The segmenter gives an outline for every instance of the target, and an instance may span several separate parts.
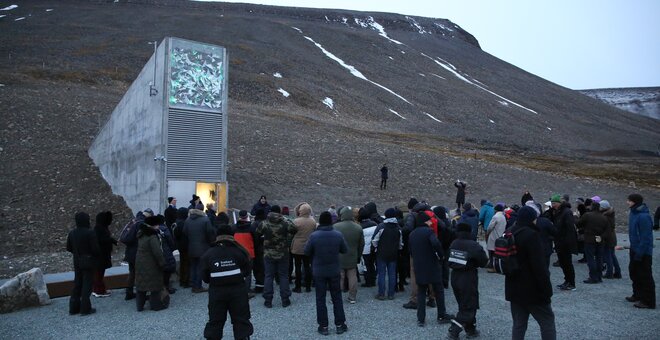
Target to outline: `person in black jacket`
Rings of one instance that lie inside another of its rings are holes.
[[[235,339],[248,339],[253,333],[253,326],[250,321],[250,308],[248,300],[248,290],[245,284],[245,278],[250,272],[250,261],[248,251],[235,241],[231,227],[226,224],[217,229],[218,234],[215,245],[210,248],[202,255],[200,262],[203,281],[209,284],[209,298],[208,307],[209,319],[204,330],[204,337],[208,339],[221,339],[228,311],[231,319]]]
[[[387,188],[388,170],[388,169],[385,163],[383,165],[380,170],[381,172],[381,180],[380,189],[383,190]]]
[[[97,312],[91,305],[90,297],[92,290],[92,284],[94,269],[101,254],[96,234],[90,227],[90,218],[88,214],[84,212],[80,212],[75,215],[76,228],[69,232],[67,239],[67,251],[73,253],[74,273],[74,287],[71,293],[69,303],[69,314],[74,315],[79,313],[82,315],[87,315]]]
[[[387,274],[388,281],[387,298],[393,301],[396,282],[396,267],[399,250],[403,249],[402,235],[397,218],[396,220],[397,212],[394,208],[388,208],[385,213],[386,220],[378,226],[378,231],[374,234],[371,242],[376,251],[376,258],[378,278],[378,295],[375,297],[379,300],[385,300],[385,275]]]
[[[468,337],[477,337],[479,333],[476,328],[476,312],[479,307],[478,274],[477,268],[481,267],[485,267],[488,262],[488,257],[482,246],[477,242],[471,239],[471,226],[466,223],[459,223],[457,226],[457,239],[452,242],[449,251],[449,264],[452,269],[451,284],[458,306],[459,310],[448,331],[448,339],[458,339],[461,331],[465,330]]]
[[[177,206],[176,208],[177,199],[174,197],[169,197],[167,198],[168,202],[168,207],[164,210],[164,214],[166,225],[170,230],[171,233],[172,231],[173,225],[176,221],[177,217]]]
[[[176,210],[177,217],[175,222],[172,226],[172,232],[176,242],[176,246],[179,251],[179,270],[178,274],[180,287],[185,288],[190,288],[190,282],[189,260],[188,249],[188,240],[186,236],[183,232],[185,222],[188,217],[189,209],[182,207]]]
[[[98,260],[99,260],[94,274],[94,278],[92,288],[92,293],[94,297],[105,297],[110,296],[110,292],[106,290],[104,282],[104,274],[106,269],[112,267],[112,262],[111,257],[113,245],[117,245],[117,240],[113,238],[108,228],[112,221],[112,213],[109,211],[105,211],[97,214],[94,230],[96,234],[101,253]]]
[[[577,253],[577,237],[575,227],[575,222],[570,203],[566,202],[562,202],[560,194],[554,194],[551,199],[555,226],[557,231],[555,238],[555,244],[558,259],[564,275],[564,283],[557,286],[560,290],[573,291],[576,289],[575,282],[575,272],[572,261],[572,255]]]
[[[530,314],[539,324],[542,340],[556,340],[555,318],[551,305],[552,287],[543,252],[539,231],[535,224],[536,211],[527,205],[519,210],[516,225],[511,228],[515,235],[515,243],[517,251],[516,257],[519,268],[515,273],[505,275],[505,299],[510,302],[511,313],[513,321],[512,332],[512,340],[524,339]]]
[[[442,284],[442,273],[441,264],[444,254],[441,244],[436,235],[430,227],[432,222],[430,216],[424,213],[419,213],[416,218],[416,227],[411,233],[409,237],[409,244],[417,286],[417,312],[418,326],[425,327],[426,306],[422,303],[426,298],[426,293],[429,286],[434,290],[437,307],[437,321],[440,323],[449,323],[452,317],[446,313],[445,304],[444,292]]]
[[[654,221],[653,228],[655,230],[656,230],[660,229],[660,206],[658,206],[654,214],[653,221]]]
[[[135,280],[135,263],[138,245],[137,233],[146,218],[153,215],[153,212],[149,207],[143,211],[136,212],[136,218],[129,222],[128,231],[125,235],[123,233],[120,241],[126,245],[124,259],[128,264],[129,270],[128,281],[126,291],[125,300],[130,300],[136,297],[134,290]]]
[[[580,217],[577,223],[578,228],[582,229],[584,234],[584,252],[589,268],[589,278],[583,281],[585,284],[596,284],[602,282],[603,250],[603,244],[602,239],[608,227],[609,223],[607,219],[600,211],[600,205],[596,202],[592,202],[592,210],[586,213]]]

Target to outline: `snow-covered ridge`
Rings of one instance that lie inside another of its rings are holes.
[[[375,21],[371,15],[364,20],[358,18],[354,18],[355,23],[361,27],[366,28],[370,28],[377,31],[379,34],[381,36],[392,42],[401,45],[405,45],[399,41],[393,39],[388,36],[384,29],[384,27]]]

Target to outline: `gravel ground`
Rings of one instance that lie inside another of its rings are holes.
[[[86,317],[68,315],[68,298],[57,298],[49,306],[28,309],[4,315],[0,319],[0,339],[82,339],[101,338],[180,339],[201,338],[207,315],[206,294],[193,294],[188,290],[179,290],[172,298],[171,307],[165,311],[136,313],[134,302],[124,302],[122,291],[116,290],[110,298],[92,300],[97,313]],[[587,265],[574,261],[578,288],[575,292],[555,292],[552,304],[556,314],[557,339],[658,339],[660,310],[638,310],[623,299],[631,293],[631,283],[627,274],[628,256],[627,250],[617,251],[617,256],[623,269],[623,280],[604,280],[604,284],[594,285],[580,284],[588,275]],[[401,305],[407,301],[410,292],[398,293],[393,301],[375,301],[376,288],[359,288],[358,303],[354,305],[344,304],[349,331],[340,336],[331,333],[330,338],[375,339],[386,337],[394,339],[418,339],[444,338],[449,325],[438,325],[433,322],[436,316],[435,309],[427,312],[427,327],[421,328],[416,325],[415,311],[403,309]],[[322,338],[316,331],[314,293],[293,294],[291,307],[283,309],[277,296],[274,300],[274,309],[265,309],[261,296],[251,300],[252,320],[255,327],[254,339],[301,339]],[[484,339],[510,337],[511,318],[508,304],[504,298],[504,276],[486,273],[482,268],[480,272],[481,309],[477,313],[478,327]],[[456,313],[457,307],[452,292],[445,292],[448,313]],[[531,318],[527,335],[530,340],[540,338],[538,326]],[[660,280],[660,250],[654,250],[654,278]],[[563,282],[560,268],[551,267],[551,279],[554,285]],[[619,234],[619,245],[627,245],[627,236]],[[231,339],[231,326],[228,322],[224,334]],[[657,240],[660,236],[657,231],[654,236]],[[329,303],[331,324],[333,319]]]

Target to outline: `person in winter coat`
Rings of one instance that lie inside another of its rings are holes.
[[[457,210],[460,211],[462,207],[465,202],[466,196],[466,191],[467,183],[457,180],[454,184],[454,185],[457,189],[456,201],[457,205]]]
[[[653,239],[652,222],[648,207],[643,202],[643,197],[639,194],[635,193],[628,196],[627,203],[630,209],[629,220],[630,257],[629,274],[632,281],[633,294],[625,299],[635,303],[634,307],[641,308],[655,309],[656,305],[655,284],[652,274]]]
[[[481,203],[481,207],[479,213],[479,222],[483,227],[484,231],[487,232],[490,224],[490,222],[495,213],[495,211],[493,205],[490,201],[484,200],[482,198]]]
[[[346,242],[341,233],[333,229],[332,222],[332,218],[329,212],[323,212],[319,217],[319,226],[311,235],[304,249],[306,255],[312,259],[313,272],[316,295],[316,308],[318,328],[318,332],[323,335],[328,335],[328,315],[326,303],[326,293],[329,289],[332,301],[334,316],[334,322],[336,326],[337,333],[340,334],[347,331],[346,320],[341,293],[340,281],[341,279],[340,275],[341,267],[340,254],[346,253],[348,249]]]
[[[90,218],[88,214],[84,212],[80,212],[75,215],[76,228],[70,231],[67,237],[67,251],[73,254],[74,280],[74,286],[71,292],[69,302],[69,314],[72,315],[78,314],[87,315],[95,313],[97,310],[91,307],[90,294],[91,296],[94,270],[100,256],[101,252],[97,238],[96,233],[90,229]]]
[[[189,211],[186,207],[177,208],[176,214],[177,214],[175,223],[172,226],[172,232],[176,242],[176,246],[179,252],[179,270],[178,274],[180,287],[185,288],[189,288],[191,283],[190,280],[190,272],[189,268],[190,264],[190,260],[188,250],[188,240],[183,231],[186,219],[188,218]]]
[[[471,203],[468,202],[463,205],[464,210],[458,222],[459,223],[465,223],[469,224],[472,228],[471,236],[473,240],[477,240],[479,220],[478,214],[479,215],[478,211],[472,207]]]
[[[137,212],[135,219],[131,220],[125,227],[126,233],[122,232],[120,241],[126,245],[124,259],[128,264],[129,270],[128,281],[126,289],[125,300],[130,300],[135,298],[134,288],[135,280],[135,258],[137,250],[137,234],[142,223],[144,222],[145,218],[153,215],[153,211],[149,208],[142,211]]]
[[[252,269],[251,268],[255,258],[255,249],[256,229],[252,228],[252,224],[249,219],[248,212],[245,210],[240,210],[238,215],[239,219],[233,228],[233,233],[235,241],[243,247],[247,251],[250,262],[250,268],[248,268],[245,277],[245,281],[249,298],[254,297],[254,293],[251,290]]]
[[[387,189],[388,169],[385,163],[383,165],[380,170],[381,174],[381,181],[380,188],[381,190],[385,190]]]
[[[365,287],[374,287],[376,284],[376,263],[375,252],[372,252],[372,248],[371,241],[377,226],[375,222],[369,218],[369,215],[365,208],[360,208],[358,214],[358,221],[362,227],[364,238],[364,243],[365,245],[362,252],[362,256],[364,264],[366,270],[364,274],[365,282],[360,286]]]
[[[660,206],[658,206],[654,214],[653,221],[653,229],[656,230],[660,229]]]
[[[457,226],[457,239],[452,242],[449,253],[449,262],[452,269],[451,282],[452,289],[458,305],[459,310],[448,331],[448,339],[459,339],[459,335],[464,329],[468,337],[477,337],[479,333],[476,328],[476,314],[479,307],[478,276],[477,268],[486,266],[488,261],[488,257],[482,247],[478,242],[471,240],[471,226],[465,223],[462,223]]]
[[[254,217],[251,227],[255,232],[255,257],[253,265],[253,273],[255,281],[254,293],[263,293],[265,276],[264,259],[264,243],[262,235],[256,235],[256,230],[262,222],[266,220],[267,216],[264,209],[258,208]],[[270,206],[269,209],[270,212]]]
[[[203,281],[209,284],[208,305],[209,320],[204,328],[204,338],[209,339],[222,339],[224,326],[227,318],[227,311],[230,315],[235,339],[248,339],[253,333],[253,326],[250,321],[251,316],[249,302],[248,290],[245,284],[246,278],[250,273],[250,264],[249,253],[232,236],[233,232],[229,225],[225,224],[218,228],[216,242],[202,256],[200,260],[201,273]],[[247,218],[247,210],[244,214]]]
[[[505,299],[510,302],[511,313],[513,321],[512,330],[512,340],[524,340],[530,313],[538,323],[543,340],[556,340],[555,318],[551,305],[552,287],[544,256],[538,229],[535,224],[537,216],[535,210],[530,207],[526,206],[519,210],[516,225],[512,227],[517,251],[516,257],[519,268],[516,272],[505,275]]]
[[[165,265],[165,259],[163,254],[159,230],[161,222],[159,218],[155,216],[150,216],[142,223],[138,232],[138,247],[136,257],[136,275],[135,284],[137,292],[136,301],[137,312],[143,311],[147,296],[149,292],[149,303],[152,311],[157,311],[168,308],[169,304],[169,294],[164,294],[163,273],[163,269]]]
[[[525,191],[522,196],[521,199],[521,206],[525,206],[528,201],[533,201],[533,198],[529,191]]]
[[[200,203],[202,206],[202,207],[204,206],[200,198],[200,197],[195,194],[192,194],[192,198],[189,202],[190,204],[188,208],[189,210],[192,209],[196,209],[196,208]],[[199,210],[203,210],[203,207],[202,209]]]
[[[376,203],[372,202],[368,202],[364,207],[367,211],[369,214],[370,219],[379,224],[383,222],[383,218],[381,216],[378,212]]]
[[[443,248],[444,253],[448,254],[451,243],[455,240],[456,236],[447,217],[446,208],[441,206],[437,206],[432,209],[435,215],[438,220],[438,237],[440,241]],[[443,283],[443,287],[447,290],[449,287],[449,277],[450,277],[448,261],[448,256],[445,256],[442,265]]]
[[[403,229],[404,239],[406,234],[408,235],[408,250],[410,251],[410,243],[409,236],[416,227],[418,221],[417,221],[420,215],[427,215],[429,219],[428,225],[434,235],[438,236],[437,229],[437,220],[432,212],[428,213],[430,208],[426,203],[419,202],[414,205],[412,212],[405,220],[405,225]],[[410,256],[410,266],[411,270],[410,277],[411,292],[409,300],[410,301],[402,306],[407,309],[418,309],[418,300],[417,302],[418,293],[417,289],[418,287],[416,279],[416,272],[411,268],[414,268],[414,260],[411,254]],[[428,289],[429,292],[428,297],[427,306],[432,307],[436,307],[435,296],[431,286]],[[420,305],[423,305],[423,301],[421,301]]]
[[[610,279],[618,279],[622,278],[621,271],[618,260],[615,253],[615,248],[617,244],[617,239],[615,227],[615,212],[608,200],[602,200],[600,203],[600,207],[602,214],[608,219],[608,227],[603,235],[604,261],[607,267],[607,271],[603,278]]]
[[[217,213],[216,211],[213,203],[207,203],[206,206],[206,214],[209,220],[212,224],[213,226],[217,228],[217,220],[216,222]]]
[[[356,266],[360,261],[364,245],[364,236],[362,227],[353,220],[353,215],[351,207],[343,207],[339,212],[341,221],[335,224],[333,228],[341,233],[346,241],[348,248],[347,252],[341,255],[341,282],[343,283],[346,277],[348,281],[348,301],[352,304],[356,302],[357,288],[357,270]]]
[[[536,219],[536,225],[539,230],[539,234],[543,248],[543,252],[545,257],[546,263],[546,267],[549,271],[550,262],[550,258],[553,252],[553,240],[557,233],[557,230],[551,219],[551,210],[550,209]],[[541,211],[540,206],[541,205],[537,206],[539,212]]]
[[[177,199],[174,197],[169,197],[167,198],[168,202],[168,206],[163,213],[165,217],[166,225],[170,230],[172,233],[173,225],[176,221],[177,217],[177,206],[176,208]]]
[[[265,195],[262,195],[257,203],[254,204],[251,210],[250,214],[252,215],[256,215],[259,209],[263,210],[264,215],[267,216],[269,212],[270,214],[271,207],[269,203],[268,205],[267,199]]]
[[[417,312],[418,326],[423,327],[425,324],[426,306],[420,302],[425,301],[427,289],[431,287],[435,294],[435,298],[437,305],[437,319],[439,323],[449,323],[452,317],[446,313],[445,305],[444,292],[442,284],[442,278],[441,261],[444,256],[441,244],[436,235],[430,228],[431,218],[427,215],[422,213],[417,215],[416,221],[417,226],[411,233],[409,239],[410,250],[413,261],[413,269],[415,273],[417,288]]]
[[[495,242],[497,238],[501,237],[506,229],[506,219],[504,215],[504,206],[499,204],[494,207],[495,214],[491,220],[486,232],[487,246],[488,253],[489,257],[488,270],[486,270],[490,273],[494,273],[496,272],[493,266],[493,256],[495,249]]]
[[[602,282],[603,248],[602,238],[608,227],[609,223],[606,217],[600,211],[600,204],[593,201],[591,210],[580,217],[577,223],[577,227],[583,230],[584,236],[584,251],[587,261],[589,269],[589,278],[583,281],[585,284],[596,284]]]
[[[261,223],[257,228],[255,233],[258,238],[263,237],[264,261],[265,275],[263,295],[264,299],[264,305],[268,308],[272,308],[272,301],[274,293],[273,282],[276,274],[279,278],[280,295],[283,307],[288,307],[291,303],[290,298],[291,294],[288,277],[290,247],[289,241],[297,231],[296,226],[291,222],[280,214],[281,211],[279,206],[273,204],[266,220]]]
[[[113,245],[117,245],[118,244],[117,240],[113,238],[108,228],[112,223],[112,214],[109,210],[96,214],[96,223],[94,228],[100,248],[100,254],[98,263],[95,271],[92,289],[92,295],[95,297],[105,297],[110,296],[110,292],[106,290],[104,282],[104,274],[106,269],[112,267],[112,261],[111,257]]]
[[[379,231],[374,235],[371,242],[376,252],[376,256],[378,279],[378,294],[375,299],[381,300],[385,300],[385,280],[386,274],[388,279],[387,292],[387,298],[391,300],[394,299],[396,280],[396,266],[399,251],[403,248],[402,234],[398,222],[396,218],[397,212],[394,208],[386,209],[385,216],[386,218],[382,224],[378,226]]]
[[[571,291],[575,291],[575,272],[572,261],[572,255],[577,253],[577,240],[574,217],[571,208],[570,203],[562,201],[560,194],[554,194],[551,198],[554,220],[553,222],[557,231],[555,239],[555,246],[558,259],[564,275],[564,283],[557,286],[560,290]]]
[[[177,290],[171,286],[170,280],[172,273],[176,273],[176,260],[172,252],[176,249],[176,244],[170,229],[166,225],[166,221],[164,215],[157,215],[159,222],[159,235],[161,242],[161,246],[165,262],[163,269],[163,283],[169,294],[174,294]]]
[[[312,216],[312,211],[311,207],[308,203],[304,202],[297,205],[294,209],[296,217],[293,222],[298,230],[294,236],[291,247],[291,254],[293,255],[295,270],[295,284],[293,292],[299,293],[302,292],[303,274],[304,276],[304,283],[306,292],[310,292],[312,279],[311,264],[311,259],[304,254],[304,249],[305,245],[308,241],[311,234],[316,228],[316,222]]]
[[[188,241],[188,253],[190,260],[190,268],[193,294],[208,291],[202,287],[202,282],[199,264],[200,258],[215,240],[216,231],[203,210],[203,206],[200,202],[195,208],[189,210],[189,215],[184,224],[183,233]]]

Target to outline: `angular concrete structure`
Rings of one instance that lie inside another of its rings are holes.
[[[134,213],[149,208],[162,213],[167,205],[166,197],[173,196],[178,199],[178,206],[188,206],[188,200],[195,194],[201,197],[202,202],[216,204],[219,211],[225,211],[227,203],[226,161],[227,149],[227,76],[228,66],[226,50],[222,47],[181,39],[168,37],[163,40],[117,106],[89,149],[89,154],[116,195],[121,195]]]

